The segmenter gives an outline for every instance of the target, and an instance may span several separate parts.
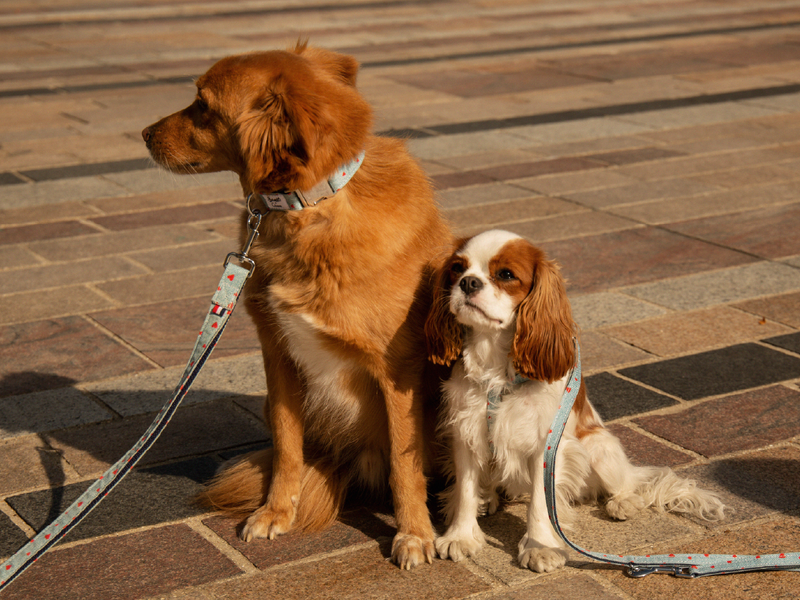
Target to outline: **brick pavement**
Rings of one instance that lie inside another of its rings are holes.
[[[484,3],[479,1],[271,2],[187,2],[62,0],[41,6],[9,0],[0,7],[0,324],[0,558],[10,554],[64,507],[143,431],[177,379],[227,252],[235,247],[240,190],[230,173],[179,178],[153,168],[138,133],[146,124],[185,105],[193,95],[192,79],[225,54],[291,45],[298,37],[355,55],[362,63],[359,85],[376,109],[378,132],[404,136],[433,179],[442,208],[461,234],[499,225],[529,237],[561,262],[580,326],[590,395],[637,463],[668,464],[719,492],[737,512],[719,525],[649,511],[629,523],[609,523],[593,508],[580,509],[577,542],[594,549],[620,552],[689,551],[753,553],[800,549],[800,51],[800,1],[584,1]],[[515,545],[524,530],[524,504],[514,503],[482,522],[491,545],[475,559],[456,564],[439,560],[406,574],[387,562],[392,523],[389,507],[357,504],[329,531],[244,544],[235,539],[236,523],[194,506],[190,497],[222,460],[269,441],[259,415],[264,386],[256,337],[245,315],[238,315],[177,418],[136,471],[74,533],[9,587],[3,598],[75,599],[372,598],[781,598],[797,597],[797,573],[761,573],[688,582],[660,575],[637,581],[574,556],[564,571],[541,577],[515,565]]]

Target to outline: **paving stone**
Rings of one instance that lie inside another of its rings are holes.
[[[800,205],[780,206],[704,219],[669,224],[669,228],[695,238],[699,238],[767,258],[773,259],[800,254],[800,235],[776,235],[776,231],[783,231],[787,232],[800,230]]]
[[[280,536],[273,540],[261,539],[245,543],[238,538],[237,532],[240,528],[242,520],[222,517],[212,517],[202,522],[243,555],[258,568],[263,570],[274,566],[287,564],[316,555],[324,554],[368,543],[378,537],[392,539],[397,531],[363,510],[355,512],[345,515],[326,530],[311,533],[293,532]]]
[[[589,211],[584,211],[568,215],[556,216],[546,219],[526,221],[508,224],[506,228],[538,244],[550,240],[566,239],[578,235],[592,235],[605,233],[611,231],[617,231],[639,227],[637,223],[611,215]]]
[[[702,522],[708,529],[723,530],[735,525],[795,511],[800,507],[800,450],[792,445],[765,449],[680,470],[681,476],[701,481],[704,488],[717,494],[728,509],[724,520],[715,522]],[[763,549],[755,548],[756,552]]]
[[[768,320],[779,322],[795,328],[800,328],[800,291],[790,293],[751,300],[734,304],[732,306],[749,312]]]
[[[669,280],[646,283],[623,289],[624,293],[676,310],[693,310],[719,304],[736,302],[794,291],[800,286],[800,271],[784,264],[767,262],[759,262],[740,266],[703,273],[679,276]],[[740,261],[749,261],[743,255],[739,255]],[[737,258],[730,257],[732,264]]]
[[[640,363],[654,358],[650,355],[637,349],[619,342],[594,331],[581,331],[580,336],[582,368],[587,375],[596,372],[615,368],[633,363]]]
[[[764,341],[774,346],[788,350],[796,354],[800,354],[800,333],[793,333],[791,334],[784,335],[766,339]]]
[[[617,592],[606,588],[589,576],[583,574],[544,578],[528,586],[510,591],[504,592],[491,596],[492,600],[527,600],[531,598],[558,598],[562,600],[582,600],[586,598],[602,600],[620,599],[624,597]]]
[[[448,212],[452,209],[457,209],[479,205],[489,205],[501,202],[515,200],[522,198],[530,198],[531,194],[529,190],[502,183],[492,183],[484,185],[477,185],[463,188],[439,191],[436,197],[441,208]]]
[[[698,352],[711,348],[754,340],[775,333],[789,331],[784,327],[774,322],[764,322],[758,317],[724,306],[693,312],[672,314],[632,324],[617,326],[605,329],[604,333],[655,355],[665,357],[691,352]]]
[[[32,243],[28,247],[37,254],[49,260],[56,261],[78,260],[87,258],[102,257],[117,254],[125,254],[145,250],[211,241],[217,239],[211,233],[190,227],[152,227],[145,230],[136,230],[86,236],[73,239],[55,240]]]
[[[190,589],[170,596],[173,600],[182,598],[254,600],[275,597],[290,599],[312,598],[327,599],[394,598],[399,599],[421,599],[460,598],[491,590],[491,584],[461,565],[448,561],[437,560],[417,567],[411,572],[400,570],[388,560],[391,541],[387,540],[378,546],[326,557],[316,561],[297,564],[255,575]]]
[[[240,201],[242,196],[241,187],[237,184],[224,183],[213,185],[201,185],[173,190],[145,193],[124,197],[101,198],[86,201],[84,204],[108,215],[113,214],[162,209],[175,206],[194,207],[194,205],[223,200]],[[92,215],[96,216],[97,212]]]
[[[558,195],[563,197],[569,194],[577,194],[584,191],[618,187],[636,183],[636,180],[618,173],[617,171],[605,169],[596,169],[591,171],[543,176],[514,181],[516,185],[527,188],[542,194]]]
[[[752,186],[722,192],[710,193],[688,197],[682,197],[610,207],[609,212],[645,223],[663,225],[688,219],[713,218],[734,211],[740,212],[763,207],[768,207],[794,202],[798,192],[797,186],[792,182],[760,186]],[[681,231],[680,227],[667,226],[667,229]],[[793,247],[788,243],[787,248]]]
[[[112,415],[79,391],[70,387],[12,396],[0,399],[0,439],[14,437],[31,433],[48,431],[110,419]],[[22,373],[23,379],[30,379],[30,373]]]
[[[25,207],[38,207],[42,208],[54,203],[60,203],[68,201],[79,201],[101,197],[108,197],[129,195],[131,191],[101,177],[84,177],[65,180],[7,186],[0,186],[0,209],[4,210]]]
[[[24,324],[28,322],[46,320],[58,320],[82,314],[86,312],[108,308],[112,305],[111,301],[85,285],[52,288],[45,293],[39,290],[6,295],[1,298],[5,305],[16,307],[13,311],[0,312],[0,324],[6,325],[13,324]]]
[[[241,247],[229,239],[225,239],[217,241],[208,241],[203,243],[145,251],[129,254],[128,258],[146,266],[153,271],[170,270],[179,270],[206,265],[221,265],[230,251],[238,251]]]
[[[195,204],[190,211],[183,207],[146,211],[102,217],[96,217],[89,220],[105,229],[113,231],[119,231],[146,227],[168,225],[181,225],[188,222],[209,220],[227,217],[238,217],[241,213],[241,209],[228,202]]]
[[[586,377],[586,385],[590,400],[604,421],[611,421],[623,417],[650,411],[678,404],[676,400],[630,382],[609,373],[600,373]]]
[[[0,244],[14,244],[25,243],[42,240],[89,235],[100,233],[97,229],[83,223],[73,220],[68,221],[11,227],[3,227],[0,231]]]
[[[638,182],[626,185],[620,185],[584,191],[568,192],[565,197],[582,205],[599,208],[626,204],[697,196],[716,190],[713,186],[678,178],[655,181]]]
[[[119,172],[152,168],[152,163],[147,159],[137,158],[125,160],[103,162],[99,163],[79,164],[65,166],[26,170],[21,173],[35,182],[101,175]]]
[[[154,361],[163,366],[185,365],[197,338],[197,333],[210,306],[210,297],[213,287],[208,287],[209,296],[176,300],[139,307],[132,307],[91,314],[91,318],[121,338]],[[260,351],[260,345],[253,323],[242,306],[229,321],[224,333],[213,353],[216,358]]]
[[[635,431],[631,428],[618,423],[611,423],[607,427],[611,433],[617,437],[621,442],[631,463],[638,466],[661,466],[676,467],[692,462],[695,457],[687,453],[680,451]]]
[[[89,283],[138,275],[146,273],[145,269],[123,259],[113,257],[101,259],[93,259],[71,263],[65,263],[54,265],[44,265],[13,271],[0,272],[0,290],[12,290],[17,293],[43,289]]]
[[[475,228],[477,222],[484,229],[509,223],[534,219],[542,219],[549,216],[575,212],[577,207],[573,204],[556,198],[542,197],[530,197],[501,202],[449,210],[445,212],[445,217],[453,229],[457,230],[462,229],[467,230]]]
[[[78,381],[95,380],[150,369],[150,365],[79,317],[64,318],[5,326],[0,333],[0,396],[18,395],[36,391],[66,387]]]
[[[570,298],[574,318],[579,327],[584,331],[632,321],[637,321],[664,314],[666,310],[660,307],[614,292],[600,292],[581,295]]]
[[[706,352],[623,369],[618,372],[622,375],[641,382],[683,399],[691,400],[753,388],[800,377],[800,359],[754,343],[745,343]]]
[[[632,579],[615,570],[604,570],[597,573],[633,598],[644,600],[672,600],[676,598],[692,598],[696,600],[716,600],[722,598],[734,600],[747,600],[757,597],[761,598],[788,599],[796,597],[796,573],[786,572],[765,572],[745,573],[722,577],[718,576],[693,579],[683,579],[665,576],[650,576],[643,579]],[[659,543],[653,553],[686,553],[700,551],[711,554],[740,554],[777,553],[800,546],[800,525],[796,518],[783,518],[776,521],[754,525],[734,531],[727,531],[698,540],[671,545]]]
[[[654,147],[642,147],[644,148],[627,149],[587,155],[585,158],[611,165],[623,165],[639,163],[684,156],[684,152],[664,148]]]
[[[223,273],[222,264],[218,264],[169,272],[161,272],[122,279],[97,284],[97,288],[123,306],[163,303],[167,299],[179,299],[206,296],[210,301],[211,295],[215,290]]]
[[[184,367],[176,367],[162,370],[150,371],[129,376],[80,385],[81,389],[92,394],[120,415],[129,416],[158,411],[173,392],[184,371]],[[254,398],[253,402],[263,403],[266,392],[266,383],[262,355],[258,353],[234,357],[221,360],[215,359],[208,361],[192,385],[191,390],[183,401],[187,405],[203,403],[222,398],[236,397],[241,401],[240,395],[249,394]]]
[[[781,386],[774,386],[708,401],[675,414],[642,417],[634,420],[638,425],[660,437],[707,457],[711,457],[748,449],[755,449],[792,438],[800,434],[800,392]]]
[[[242,572],[226,557],[187,525],[175,524],[53,551],[41,558],[4,591],[4,599],[19,600],[43,597],[54,600],[109,600],[130,600],[167,593],[173,590],[193,585],[206,584],[238,575]]]
[[[573,294],[607,290],[611,288],[647,282],[657,282],[651,285],[657,290],[660,286],[674,285],[672,280],[663,283],[658,280],[751,262],[751,258],[724,248],[692,240],[654,228],[640,227],[560,241],[550,241],[540,244],[549,256],[560,264],[568,282],[568,291]],[[800,279],[800,275],[794,276],[787,273],[782,265],[775,265],[780,276],[789,280]],[[630,294],[646,300],[653,301],[647,294]],[[657,301],[661,306],[670,306]],[[629,287],[624,293],[631,293]],[[760,295],[770,291],[765,289]]]
[[[145,465],[260,442],[267,439],[266,429],[244,413],[237,410],[227,401],[201,405],[182,407],[174,415],[165,431],[139,463]],[[121,457],[143,434],[154,419],[154,414],[107,422],[89,427],[55,431],[46,434],[45,438],[49,445],[57,449],[81,476],[98,476]]]
[[[27,435],[5,440],[0,445],[0,495],[16,494],[27,490],[49,486],[56,487],[64,485],[67,481],[71,482],[77,478],[75,472],[58,451],[43,442],[41,438],[35,435]]]
[[[28,536],[16,525],[11,520],[7,515],[0,513],[0,561],[4,558],[12,555],[24,544],[28,541]]]
[[[12,269],[22,267],[29,267],[41,264],[41,260],[23,246],[19,245],[12,245],[10,246],[0,246],[0,261],[1,269]],[[3,288],[3,293],[7,293],[5,288]]]
[[[205,512],[193,501],[202,483],[208,480],[215,472],[216,464],[211,458],[204,457],[161,466],[134,470],[97,506],[73,529],[64,538],[64,542],[82,540],[141,527],[156,525],[199,515]],[[92,481],[84,481],[67,486],[15,496],[5,499],[8,503],[34,530],[39,531],[55,519],[91,485]]]

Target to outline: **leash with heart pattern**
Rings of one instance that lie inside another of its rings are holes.
[[[251,244],[257,235],[261,217],[258,212],[251,211],[248,223],[250,234],[242,252],[229,254],[224,265],[224,271],[197,339],[188,363],[172,396],[164,405],[148,429],[130,450],[104,473],[65,511],[8,559],[0,565],[0,591],[56,544],[98,505],[123,479],[156,441],[166,427],[219,340],[232,313],[241,295],[242,288],[252,272],[255,263],[246,256]],[[231,262],[231,258],[237,258],[245,267]]]
[[[578,546],[568,539],[558,522],[556,506],[555,481],[555,466],[556,454],[561,437],[581,385],[580,346],[575,340],[576,363],[566,385],[561,404],[555,416],[545,445],[544,466],[545,472],[544,477],[545,493],[549,518],[555,530],[566,544],[581,554],[598,561],[624,566],[627,573],[630,577],[642,577],[652,573],[660,572],[669,573],[679,577],[694,578],[704,576],[771,570],[800,571],[800,552],[754,555],[718,554],[671,554],[637,556],[627,555],[615,555],[588,551]]]

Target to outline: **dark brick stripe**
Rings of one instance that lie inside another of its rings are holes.
[[[516,127],[584,120],[585,119],[628,115],[651,111],[664,110],[722,103],[792,94],[800,92],[800,84],[789,84],[777,86],[750,89],[714,94],[706,94],[681,98],[666,99],[629,103],[530,115],[501,119],[492,119],[428,126],[421,128],[413,128],[383,131],[380,135],[408,138],[424,138],[439,135],[448,135],[506,129]]]
[[[59,167],[53,167],[22,171],[20,173],[35,182],[39,182],[100,175],[156,168],[151,159],[128,159],[98,163],[91,163]]]

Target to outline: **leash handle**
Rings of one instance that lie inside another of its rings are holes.
[[[130,450],[93,483],[69,508],[0,566],[0,592],[34,562],[57,543],[112,491],[132,469],[158,438],[169,422],[217,343],[240,296],[242,288],[252,272],[252,261],[243,253],[234,255],[250,265],[250,269],[229,262],[230,254],[226,260],[223,275],[217,288],[186,368],[172,396],[164,405],[149,428]]]
[[[580,344],[575,339],[576,363],[567,382],[560,406],[555,416],[545,444],[544,467],[544,478],[545,494],[549,518],[555,530],[568,546],[583,555],[598,561],[624,566],[627,575],[638,578],[654,573],[669,573],[679,577],[693,578],[713,575],[770,570],[800,571],[800,552],[758,555],[714,554],[677,554],[637,556],[631,555],[613,555],[585,550],[570,541],[560,526],[557,516],[555,486],[555,460],[559,443],[581,384]]]

